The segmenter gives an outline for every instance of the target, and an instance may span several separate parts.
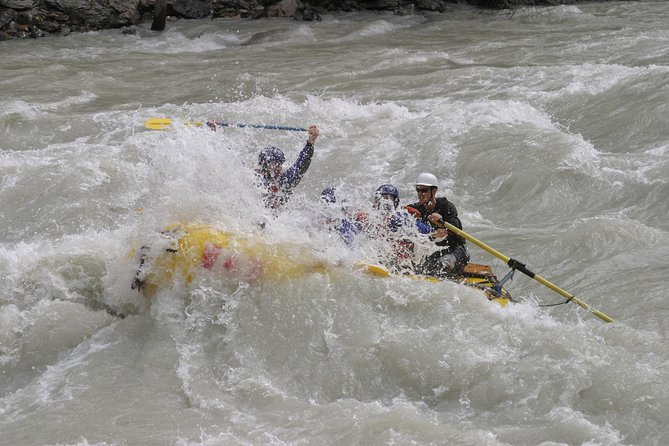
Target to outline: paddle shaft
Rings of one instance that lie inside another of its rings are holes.
[[[233,127],[242,128],[246,127],[275,130],[298,131],[309,131],[305,128],[296,127],[275,125],[255,124],[233,123],[229,123],[221,121],[208,121],[204,122],[196,121],[185,121],[184,124],[199,127],[206,125],[210,127]],[[161,130],[167,128],[172,124],[172,120],[169,118],[150,118],[145,123],[145,128],[153,130]]]
[[[220,121],[208,121],[206,125],[213,124],[220,127],[235,127],[242,128],[246,127],[266,129],[274,130],[297,131],[308,131],[308,129],[304,128],[285,126],[275,125],[253,124],[235,123],[228,123]]]
[[[612,318],[594,308],[537,274],[526,268],[526,266],[514,259],[508,257],[460,229],[447,222],[443,222],[443,226],[450,231],[462,237],[503,261],[510,267],[519,271],[566,298],[568,301],[572,301],[592,313],[599,318],[606,322],[615,322]]]

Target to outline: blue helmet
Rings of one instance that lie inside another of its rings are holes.
[[[268,147],[261,150],[258,162],[261,167],[265,167],[271,163],[278,163],[283,164],[286,158],[282,150],[275,147]]]
[[[336,201],[335,188],[333,187],[328,187],[322,191],[320,195],[321,200],[326,203],[336,203],[337,199]]]
[[[396,209],[399,204],[399,193],[398,189],[394,186],[390,184],[382,184],[376,191],[376,198],[379,199],[383,195],[391,195],[394,199],[394,205]]]

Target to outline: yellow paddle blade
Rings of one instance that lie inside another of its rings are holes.
[[[171,124],[171,119],[167,118],[149,118],[145,123],[145,128],[152,130],[161,130],[170,126]]]
[[[149,118],[145,123],[145,128],[151,130],[162,130],[169,127],[173,121],[169,118]],[[202,122],[192,121],[184,121],[184,125],[189,126],[193,126],[200,127],[204,124]]]
[[[389,277],[392,275],[386,270],[380,266],[365,263],[361,262],[357,262],[355,265],[356,268],[366,273],[380,277]]]

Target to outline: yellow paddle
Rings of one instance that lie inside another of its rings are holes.
[[[588,305],[571,294],[567,292],[545,279],[526,268],[526,266],[514,259],[512,259],[499,252],[465,232],[446,222],[443,222],[443,226],[450,231],[468,240],[504,262],[510,267],[519,271],[566,298],[567,302],[572,301],[589,311],[602,320],[606,322],[615,322],[612,318]]]
[[[219,121],[208,121],[204,122],[198,121],[184,121],[183,124],[187,126],[192,126],[201,127],[205,125],[215,128],[216,127],[233,127],[242,128],[246,127],[276,130],[299,131],[309,131],[305,128],[274,125],[256,124],[230,123]],[[152,130],[162,130],[167,128],[172,124],[172,120],[169,118],[150,118],[145,123],[145,128]]]
[[[152,130],[162,130],[169,127],[172,123],[172,120],[169,118],[149,118],[145,123],[145,128]],[[187,126],[195,126],[200,127],[204,124],[202,122],[194,121],[184,121],[183,124]]]

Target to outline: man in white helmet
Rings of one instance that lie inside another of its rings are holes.
[[[418,266],[418,273],[439,277],[462,275],[463,270],[470,258],[466,248],[466,242],[464,238],[450,232],[444,228],[443,222],[447,222],[462,230],[462,225],[455,205],[444,197],[437,197],[438,183],[436,176],[430,173],[421,173],[417,178],[415,185],[419,201],[409,206],[407,210],[424,223],[432,228],[432,234],[439,249],[422,260]]]

